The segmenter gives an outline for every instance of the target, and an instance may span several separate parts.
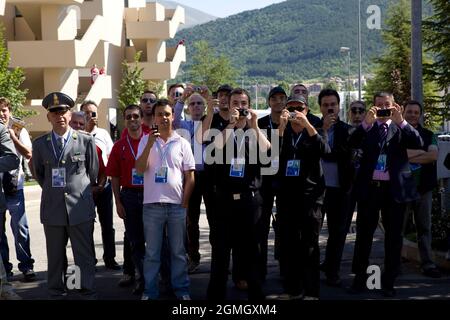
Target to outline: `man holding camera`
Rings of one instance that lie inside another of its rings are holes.
[[[168,93],[168,100],[171,106],[174,107],[176,103],[183,95],[185,88],[185,86],[181,83],[176,83],[169,86]]]
[[[409,166],[407,149],[418,149],[422,147],[422,140],[416,130],[403,119],[401,107],[395,103],[392,94],[381,92],[374,96],[374,106],[369,109],[361,126],[357,128],[350,138],[350,144],[352,148],[360,148],[363,152],[354,187],[358,203],[357,228],[357,234],[352,268],[355,276],[350,292],[358,293],[366,289],[367,270],[374,233],[378,224],[380,211],[385,232],[385,254],[384,271],[381,279],[383,292],[386,297],[391,297],[395,296],[394,282],[399,272],[402,246],[402,229],[406,204],[419,198],[415,181]]]
[[[351,185],[353,176],[352,172],[351,157],[351,150],[349,146],[348,141],[353,129],[351,126],[341,121],[339,117],[340,105],[340,98],[338,93],[332,89],[324,89],[319,93],[318,100],[322,116],[320,133],[326,140],[332,152],[327,154],[322,157],[321,162],[324,174],[326,189],[326,193],[323,208],[323,212],[327,217],[327,223],[328,235],[325,258],[322,268],[325,272],[327,285],[336,287],[340,287],[341,283],[339,275],[341,259],[348,229],[347,225]]]
[[[315,127],[318,127],[320,124],[320,118],[312,114],[309,109],[308,105],[309,93],[307,87],[303,84],[296,84],[292,87],[290,95],[291,98],[299,99],[298,98],[303,96],[306,102],[307,118],[310,123]]]
[[[248,297],[252,300],[259,300],[264,298],[261,287],[260,264],[260,255],[256,224],[261,215],[262,199],[260,193],[261,180],[259,158],[259,153],[256,157],[251,157],[251,152],[266,152],[270,147],[270,143],[260,130],[257,123],[257,114],[250,107],[250,98],[248,92],[238,88],[230,92],[229,97],[230,120],[225,129],[214,137],[215,152],[224,152],[226,163],[216,163],[214,167],[215,195],[214,202],[218,204],[211,219],[211,233],[212,255],[210,280],[207,292],[207,300],[220,301],[226,299],[226,287],[231,250],[240,251],[238,255],[243,271],[243,276],[248,282]]]
[[[98,180],[93,188],[93,194],[102,231],[102,239],[104,252],[103,257],[106,268],[114,270],[120,270],[120,267],[115,259],[116,254],[115,245],[115,231],[113,225],[113,217],[112,188],[108,179],[105,183]],[[79,109],[86,113],[86,122],[85,131],[94,136],[96,145],[101,149],[102,157],[99,161],[103,161],[103,165],[107,166],[108,159],[112,149],[113,143],[109,132],[104,129],[98,127],[98,105],[93,101],[88,100],[83,102]]]
[[[0,119],[9,130],[10,137],[13,143],[20,162],[19,168],[3,174],[3,188],[6,200],[6,205],[11,217],[11,226],[15,241],[16,255],[19,262],[18,268],[22,273],[26,282],[35,280],[36,275],[33,270],[34,261],[31,254],[30,247],[30,237],[28,224],[25,210],[24,185],[25,176],[22,165],[23,158],[27,161],[31,160],[32,153],[31,149],[32,145],[28,131],[24,128],[22,123],[12,117],[11,103],[5,98],[0,98]],[[6,236],[5,221],[5,213],[0,213],[0,222],[2,226],[0,235],[1,239],[0,250],[3,259],[7,274],[12,275],[12,265],[9,261],[9,250]]]

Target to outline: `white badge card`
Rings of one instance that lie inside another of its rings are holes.
[[[161,167],[157,169],[156,168],[155,175],[155,183],[160,183],[164,184],[167,183],[168,169],[167,167]]]
[[[242,178],[244,177],[245,167],[245,159],[243,158],[234,158],[233,160],[232,158],[230,169],[230,177],[237,177]]]
[[[300,174],[300,160],[289,160],[287,163],[286,172],[286,176],[299,176]]]
[[[380,154],[378,158],[377,163],[375,170],[377,171],[381,171],[385,172],[386,170],[386,166],[387,158],[386,154]]]
[[[143,186],[144,180],[144,176],[137,173],[136,169],[134,167],[132,170],[132,185],[135,186]]]
[[[52,187],[58,188],[62,188],[66,186],[66,169],[64,168],[53,168],[52,171]]]

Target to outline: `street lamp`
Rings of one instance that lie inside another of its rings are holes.
[[[361,33],[361,0],[358,0],[358,53],[359,57],[358,76],[358,100],[361,101],[362,99],[362,54]]]
[[[347,103],[350,103],[350,61],[350,48],[348,47],[340,47],[340,52],[343,53],[347,53],[348,61],[348,71],[347,90],[347,100],[345,104],[344,103],[343,113],[343,117],[344,121],[346,121],[347,115]]]

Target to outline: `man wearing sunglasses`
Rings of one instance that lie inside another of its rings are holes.
[[[153,123],[153,119],[152,110],[157,101],[158,98],[156,93],[150,90],[146,90],[140,98],[140,102],[139,106],[143,112],[142,125],[142,129],[144,134],[150,134],[150,128]],[[121,139],[127,137],[128,132],[128,128],[125,127],[121,135]]]
[[[305,105],[307,112],[307,116],[308,120],[314,127],[318,127],[320,124],[320,118],[312,114],[309,109],[308,105],[309,93],[307,87],[303,84],[296,84],[292,87],[290,95],[293,98],[298,99],[296,98],[303,97],[305,100]]]
[[[350,104],[350,108],[348,114],[349,124],[355,128],[359,126],[362,122],[365,117],[366,113],[366,107],[365,102],[357,100],[359,101],[354,101]]]
[[[341,281],[339,275],[340,265],[347,232],[348,211],[352,179],[351,150],[348,143],[349,138],[352,132],[352,127],[339,119],[340,103],[340,98],[338,93],[332,89],[325,89],[320,92],[318,99],[322,116],[320,134],[326,139],[332,153],[324,155],[321,160],[323,170],[325,179],[326,191],[326,195],[324,201],[323,211],[327,218],[328,237],[324,264],[321,268],[325,271],[327,285],[335,287],[341,287]]]
[[[108,163],[107,170],[107,174],[112,177],[112,188],[115,200],[118,216],[124,220],[125,227],[124,244],[124,270],[119,286],[124,286],[131,285],[135,280],[135,269],[137,272],[137,283],[133,293],[140,294],[144,291],[143,261],[145,253],[145,246],[143,226],[143,176],[136,173],[135,165],[138,148],[141,139],[143,135],[142,124],[143,113],[139,106],[135,105],[128,105],[123,112],[124,121],[128,132],[126,137],[122,138],[114,144]],[[132,260],[131,264],[127,259]],[[130,252],[125,253],[128,249]]]

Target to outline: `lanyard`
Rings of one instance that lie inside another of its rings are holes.
[[[294,137],[292,134],[292,147],[294,148],[293,152],[294,150],[294,161],[296,158],[296,154],[297,146],[302,136],[303,132],[299,135],[299,136],[296,141],[294,141]]]
[[[66,148],[72,136],[72,130],[70,130],[69,133],[68,138],[63,140],[65,141],[64,147],[61,151],[59,158],[58,159],[55,147],[53,140],[53,136],[51,140],[51,141],[54,154],[56,161],[57,159],[57,164],[59,168],[59,163],[60,163],[64,154]],[[52,133],[52,136],[55,135],[53,131]]]
[[[137,157],[136,155],[129,139],[129,135],[127,135],[127,141],[131,151],[132,155],[135,161],[136,159],[137,161]]]
[[[245,143],[245,137],[246,136],[242,137],[241,142],[238,148],[237,153],[237,157],[238,155],[238,158],[241,153],[242,147]],[[238,144],[237,138],[233,131],[234,138],[234,142],[235,142],[237,146]]]
[[[165,161],[167,165],[166,157],[168,152],[169,152],[172,142],[174,142],[173,140],[167,143],[165,148],[164,152],[163,152],[160,144],[158,140],[154,141],[156,142],[157,149],[158,149],[161,161],[161,166],[163,166],[163,164]]]

